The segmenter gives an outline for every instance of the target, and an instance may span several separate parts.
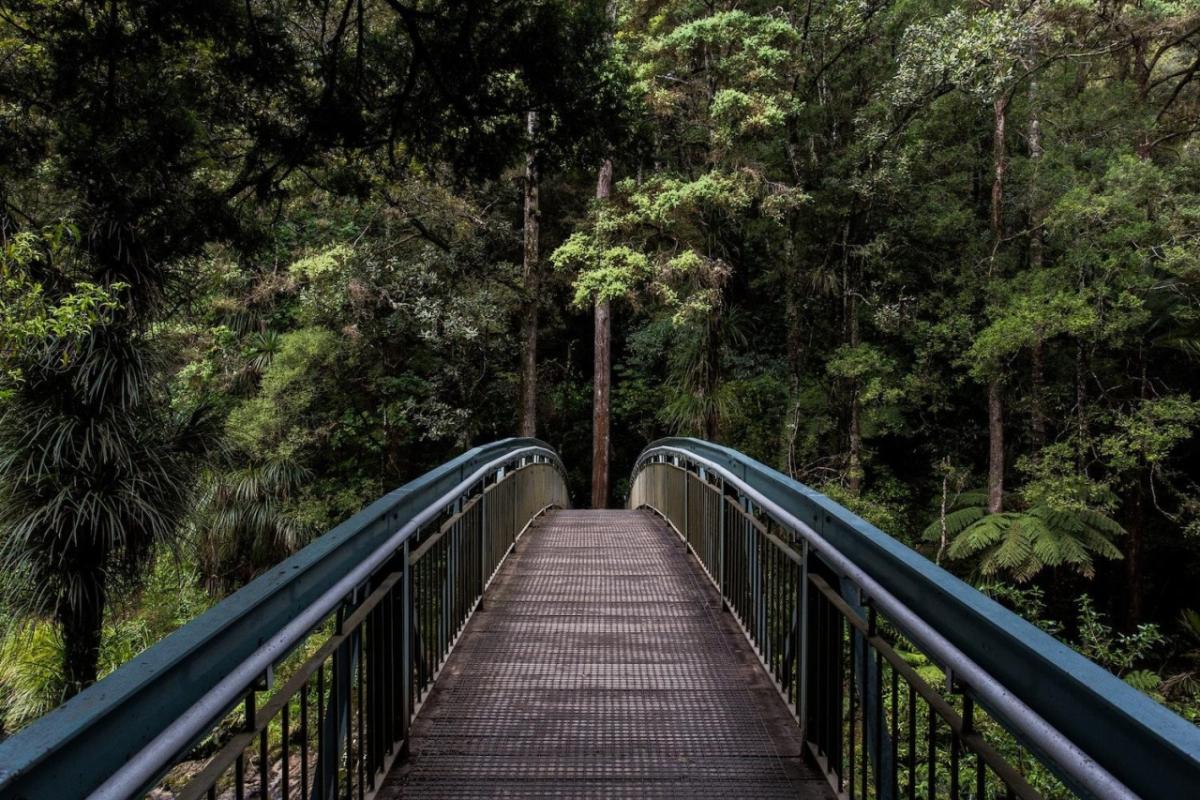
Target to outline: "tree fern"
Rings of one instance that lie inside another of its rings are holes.
[[[1044,568],[1066,566],[1087,577],[1094,575],[1094,558],[1119,559],[1123,556],[1113,540],[1125,532],[1117,522],[1094,510],[1056,508],[1043,504],[1034,505],[1022,510],[989,514],[980,501],[986,498],[981,493],[971,492],[960,495],[955,509],[927,526],[923,536],[928,540],[937,540],[944,534],[950,540],[945,555],[954,560],[977,559],[978,573],[988,577],[1004,575],[1018,582],[1028,582]]]

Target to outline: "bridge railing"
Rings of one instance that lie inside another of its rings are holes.
[[[691,438],[653,442],[641,455],[634,469],[629,506],[655,510],[675,528],[711,578],[801,725],[810,750],[841,796],[865,798],[1059,796],[1173,798],[1195,797],[1200,790],[1200,729],[1183,719],[819,493],[735,451]]]
[[[160,787],[176,798],[256,797],[351,798],[369,796],[396,757],[407,748],[409,726],[489,583],[525,528],[544,510],[569,504],[558,455],[536,439],[512,439],[477,448],[390,493],[86,690],[0,745],[0,798],[131,798]]]

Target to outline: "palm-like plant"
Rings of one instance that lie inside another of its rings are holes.
[[[1162,689],[1167,696],[1184,697],[1200,697],[1200,612],[1190,608],[1181,610],[1179,622],[1183,637],[1183,651],[1179,656],[1180,662],[1185,665],[1184,669],[1168,678],[1163,684]]]
[[[276,563],[308,542],[314,531],[313,527],[290,513],[289,505],[310,478],[307,468],[285,459],[275,459],[221,472],[214,472],[206,479],[194,523],[197,561],[208,589],[215,592],[228,591],[248,581],[259,571]]]
[[[171,539],[188,503],[193,469],[207,435],[208,419],[202,412],[179,420],[171,418],[140,339],[115,323],[96,329],[67,356],[54,344],[31,351],[34,357],[23,368],[24,377],[0,416],[0,568],[5,572],[6,603],[26,617],[54,619],[63,630],[63,669],[69,695],[96,680],[102,626],[110,592],[117,586],[136,582],[157,545]]]
[[[1113,541],[1125,532],[1119,524],[1099,512],[1084,508],[1056,508],[1044,503],[1030,505],[1023,510],[989,513],[981,501],[982,491],[962,494],[955,508],[926,527],[924,535],[927,540],[936,540],[945,536],[949,543],[945,554],[953,559],[978,558],[978,571],[985,576],[1007,575],[1018,582],[1027,582],[1046,567],[1066,566],[1088,577],[1093,576],[1095,558],[1119,559],[1123,556]]]
[[[743,346],[746,341],[742,328],[742,316],[737,308],[717,308],[706,318],[685,321],[677,332],[675,347],[671,355],[670,396],[661,413],[662,418],[677,431],[690,435],[698,435],[711,440],[716,439],[721,422],[734,412],[736,399],[724,383],[722,364],[725,348]]]

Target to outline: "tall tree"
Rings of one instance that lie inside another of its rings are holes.
[[[537,436],[537,371],[538,322],[541,282],[541,267],[539,259],[540,216],[539,199],[539,171],[538,154],[533,144],[537,136],[538,114],[531,110],[527,115],[527,129],[531,147],[526,155],[526,164],[524,181],[523,276],[525,297],[521,336],[521,373],[519,423],[520,435],[530,437]]]
[[[594,303],[593,411],[592,466],[591,499],[593,508],[606,508],[608,503],[609,482],[611,376],[611,301],[608,297],[598,295]],[[611,158],[606,158],[599,171],[596,189],[596,199],[599,204],[607,203],[611,196],[613,175],[613,163]]]
[[[138,578],[157,546],[174,538],[194,484],[198,455],[209,441],[204,413],[179,414],[166,394],[157,323],[191,299],[188,260],[218,242],[251,254],[265,239],[261,210],[307,182],[319,166],[333,191],[363,195],[374,183],[373,169],[400,175],[417,163],[452,171],[461,178],[494,178],[524,149],[525,119],[513,109],[549,108],[548,147],[566,152],[609,117],[593,113],[611,102],[600,3],[432,2],[417,8],[400,2],[250,3],[231,0],[182,5],[169,0],[48,3],[12,0],[0,15],[0,80],[5,124],[0,127],[0,179],[4,236],[72,222],[82,231],[73,248],[28,261],[55,302],[87,283],[114,297],[118,307],[78,345],[59,336],[15,354],[22,376],[0,418],[0,516],[4,520],[0,550],[12,602],[29,614],[58,620],[65,638],[64,666],[72,692],[94,680],[102,626],[112,589]]]

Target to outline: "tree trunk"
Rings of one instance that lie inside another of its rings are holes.
[[[991,195],[991,229],[993,236],[993,247],[992,260],[994,268],[995,257],[1003,240],[1004,229],[1003,216],[1004,186],[1007,166],[1005,134],[1007,105],[1007,99],[1003,97],[994,100],[993,166],[993,181]]]
[[[85,575],[80,584],[92,583],[90,589],[80,592],[78,597],[71,600],[64,599],[57,613],[58,621],[61,627],[63,639],[62,665],[65,683],[65,697],[73,696],[94,683],[97,679],[105,602],[105,593],[102,576],[91,582]]]
[[[1038,177],[1038,166],[1043,154],[1038,97],[1038,82],[1035,76],[1030,80],[1029,91],[1030,105],[1028,127],[1029,156],[1033,166],[1033,176],[1030,183],[1031,204],[1030,210],[1029,268],[1035,273],[1044,267],[1044,245],[1042,227],[1046,210],[1042,207]],[[1044,405],[1044,342],[1039,332],[1034,341],[1031,353],[1031,393],[1030,406],[1033,446],[1039,451],[1045,446],[1047,439]]]
[[[851,378],[850,386],[849,456],[847,474],[847,483],[850,494],[856,497],[860,494],[864,476],[861,453],[862,449],[860,383],[857,378]],[[857,305],[856,298],[852,293],[847,307],[849,331],[849,343],[851,348],[856,348],[860,342],[859,324],[857,316]]]
[[[538,320],[541,273],[539,262],[539,171],[536,152],[532,147],[527,154],[524,193],[524,249],[523,272],[525,297],[523,309],[519,430],[521,436],[533,437],[537,433],[537,364]],[[537,113],[530,111],[526,118],[531,143],[537,132]]]
[[[1078,467],[1081,472],[1085,471],[1087,463],[1087,455],[1090,448],[1090,433],[1086,410],[1088,396],[1086,378],[1086,354],[1082,338],[1076,340],[1076,362],[1075,367],[1077,430],[1079,439],[1078,450]]]
[[[611,310],[609,300],[598,300],[595,305],[593,399],[592,508],[607,508],[609,487],[610,407],[611,375]],[[611,159],[606,159],[600,169],[597,183],[596,198],[602,202],[607,201],[611,194],[613,167]]]
[[[988,388],[989,465],[988,470],[988,513],[999,513],[1003,507],[1004,452],[1003,409],[1000,378],[996,377],[989,381]]]
[[[1038,452],[1044,448],[1047,440],[1047,426],[1043,403],[1043,398],[1045,381],[1044,376],[1044,343],[1040,336],[1033,343],[1031,354],[1031,421],[1033,445]]]
[[[987,395],[989,443],[988,466],[988,513],[999,513],[1003,507],[1003,487],[1005,463],[1003,421],[1002,381],[997,364],[995,373],[988,382]],[[1006,168],[1006,153],[1005,132],[1007,101],[1003,96],[994,102],[994,127],[993,158],[994,176],[991,197],[991,229],[993,240],[992,265],[1002,243],[1004,231],[1003,218],[1004,184]]]
[[[1128,535],[1126,542],[1125,562],[1126,578],[1125,629],[1131,633],[1142,620],[1144,611],[1143,607],[1142,554],[1145,529],[1145,504],[1143,483],[1139,477],[1138,484],[1133,493],[1130,521],[1127,527]]]

